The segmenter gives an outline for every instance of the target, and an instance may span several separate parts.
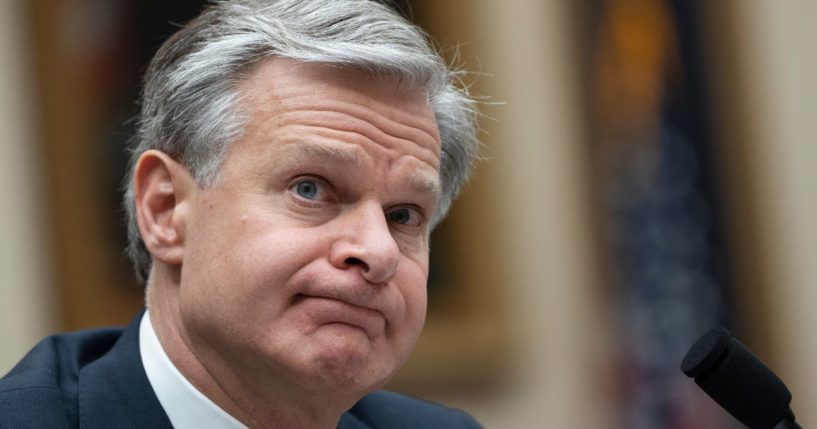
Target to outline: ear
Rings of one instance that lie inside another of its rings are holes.
[[[189,171],[165,153],[155,150],[148,150],[140,156],[134,170],[134,199],[141,236],[146,247],[155,260],[171,265],[179,265],[183,261],[185,230],[191,198],[194,197],[197,186]]]

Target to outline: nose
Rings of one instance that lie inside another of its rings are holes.
[[[379,284],[385,282],[397,273],[400,257],[400,249],[393,236],[382,208],[377,204],[372,203],[364,205],[346,213],[344,224],[344,234],[333,244],[330,254],[330,262],[339,269],[348,269],[359,268],[363,277],[370,283]]]

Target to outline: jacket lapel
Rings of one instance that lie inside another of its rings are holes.
[[[81,370],[79,378],[79,423],[81,428],[163,428],[172,429],[172,425],[157,398],[148,380],[142,364],[139,347],[139,324],[145,311],[135,317],[109,352]]]

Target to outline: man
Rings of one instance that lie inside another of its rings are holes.
[[[125,329],[96,330],[50,337],[39,344],[0,383],[0,426],[16,427],[267,428],[479,427],[467,414],[380,390],[406,360],[424,324],[430,229],[441,220],[468,174],[476,152],[473,101],[453,84],[455,76],[427,43],[420,31],[384,6],[367,0],[238,0],[215,3],[161,46],[147,71],[125,202],[129,217],[130,255],[146,284],[147,309]]]

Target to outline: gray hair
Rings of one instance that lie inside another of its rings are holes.
[[[154,56],[145,74],[141,99],[141,111],[136,134],[131,144],[131,160],[124,200],[129,238],[128,252],[140,282],[147,279],[152,259],[140,236],[133,192],[133,170],[140,155],[151,148],[163,151],[187,167],[200,187],[207,187],[216,179],[229,145],[242,135],[245,120],[239,107],[238,83],[246,79],[251,66],[272,56],[350,67],[425,89],[438,124],[442,144],[440,175],[443,194],[437,211],[432,218],[432,227],[444,218],[452,202],[467,179],[478,151],[475,102],[459,82],[460,72],[448,68],[422,31],[380,2],[368,0],[222,0],[214,2],[199,16],[168,39]]]

